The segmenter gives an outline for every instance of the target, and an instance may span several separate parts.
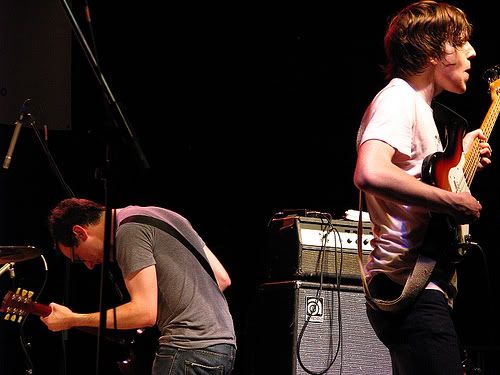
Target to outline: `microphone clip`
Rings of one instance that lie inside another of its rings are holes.
[[[1,276],[4,272],[9,271],[10,277],[11,279],[15,278],[14,262],[10,262],[5,264],[1,267],[0,268],[0,274]]]

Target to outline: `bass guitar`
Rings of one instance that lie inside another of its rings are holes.
[[[480,155],[479,143],[484,141],[476,140],[465,154],[462,143],[465,132],[465,126],[454,126],[448,136],[449,143],[444,152],[438,152],[425,157],[422,167],[422,180],[427,183],[452,192],[470,192],[470,186],[479,165]],[[468,224],[458,225],[450,216],[438,214],[432,214],[423,248],[425,249],[426,254],[436,259],[444,259],[454,262],[459,262],[471,247],[475,246],[470,236]],[[500,64],[485,71],[485,77],[488,81],[492,102],[480,128],[488,141],[500,111]]]
[[[107,330],[103,337],[110,342],[118,345],[120,350],[117,350],[120,358],[116,358],[116,364],[121,374],[126,375],[149,375],[154,358],[155,348],[158,336],[157,330],[152,328],[129,330]],[[49,316],[52,310],[50,306],[39,303],[32,300],[34,292],[19,288],[14,292],[9,290],[4,297],[0,307],[0,312],[5,314],[3,319],[17,323],[22,323],[25,318],[30,314],[44,317]],[[96,335],[98,333],[97,328],[89,327],[74,327],[80,331]]]

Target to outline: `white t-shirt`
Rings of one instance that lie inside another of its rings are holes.
[[[380,140],[393,147],[396,151],[393,161],[399,168],[417,179],[421,179],[422,163],[425,157],[443,149],[433,115],[432,109],[419,94],[404,80],[396,78],[390,81],[375,97],[365,112],[359,129],[357,143],[358,147],[367,140]],[[375,273],[383,272],[394,281],[403,286],[416,261],[416,253],[408,251],[419,247],[424,239],[430,217],[429,211],[421,207],[404,205],[382,199],[365,192],[365,199],[373,226],[374,239],[372,241],[373,250],[369,257],[366,268],[368,281]]]

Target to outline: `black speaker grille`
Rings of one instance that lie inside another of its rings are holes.
[[[296,281],[261,284],[257,294],[257,317],[258,321],[256,337],[256,374],[262,375],[267,374],[294,375],[314,373],[353,375],[388,375],[392,373],[390,357],[388,351],[375,335],[366,316],[364,295],[361,286],[348,286],[337,288],[331,284],[324,284],[319,295],[320,283]],[[340,337],[342,346],[335,358]],[[306,310],[310,312],[309,320],[306,325]],[[339,310],[342,324],[339,326]],[[302,336],[300,331],[306,326]]]
[[[365,313],[365,299],[361,288],[350,288],[344,291],[329,287],[323,289],[321,293],[323,304],[323,321],[311,321],[314,315],[309,318],[300,346],[302,363],[308,370],[315,372],[323,371],[331,362],[338,344],[339,332],[339,306],[340,308],[342,340],[342,356],[339,349],[338,355],[327,374],[338,374],[342,365],[342,374],[391,374],[390,358],[387,350],[375,335]],[[307,319],[306,307],[307,301],[315,298],[318,294],[319,284],[314,285],[309,284],[298,287],[298,305],[297,328],[300,333]],[[296,369],[296,374],[308,374],[297,360]]]

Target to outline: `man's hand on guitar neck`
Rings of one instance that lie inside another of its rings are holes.
[[[50,306],[52,310],[51,314],[45,317],[40,316],[40,320],[47,325],[48,329],[54,332],[69,329],[74,326],[73,319],[74,313],[70,309],[65,306],[55,303],[51,303]]]
[[[491,159],[492,151],[491,147],[487,141],[486,137],[483,133],[481,129],[477,129],[470,132],[465,135],[463,141],[463,148],[467,153],[473,145],[475,140],[478,139],[479,141],[478,145],[479,147],[479,161],[478,170],[480,170],[487,166],[491,164]]]

